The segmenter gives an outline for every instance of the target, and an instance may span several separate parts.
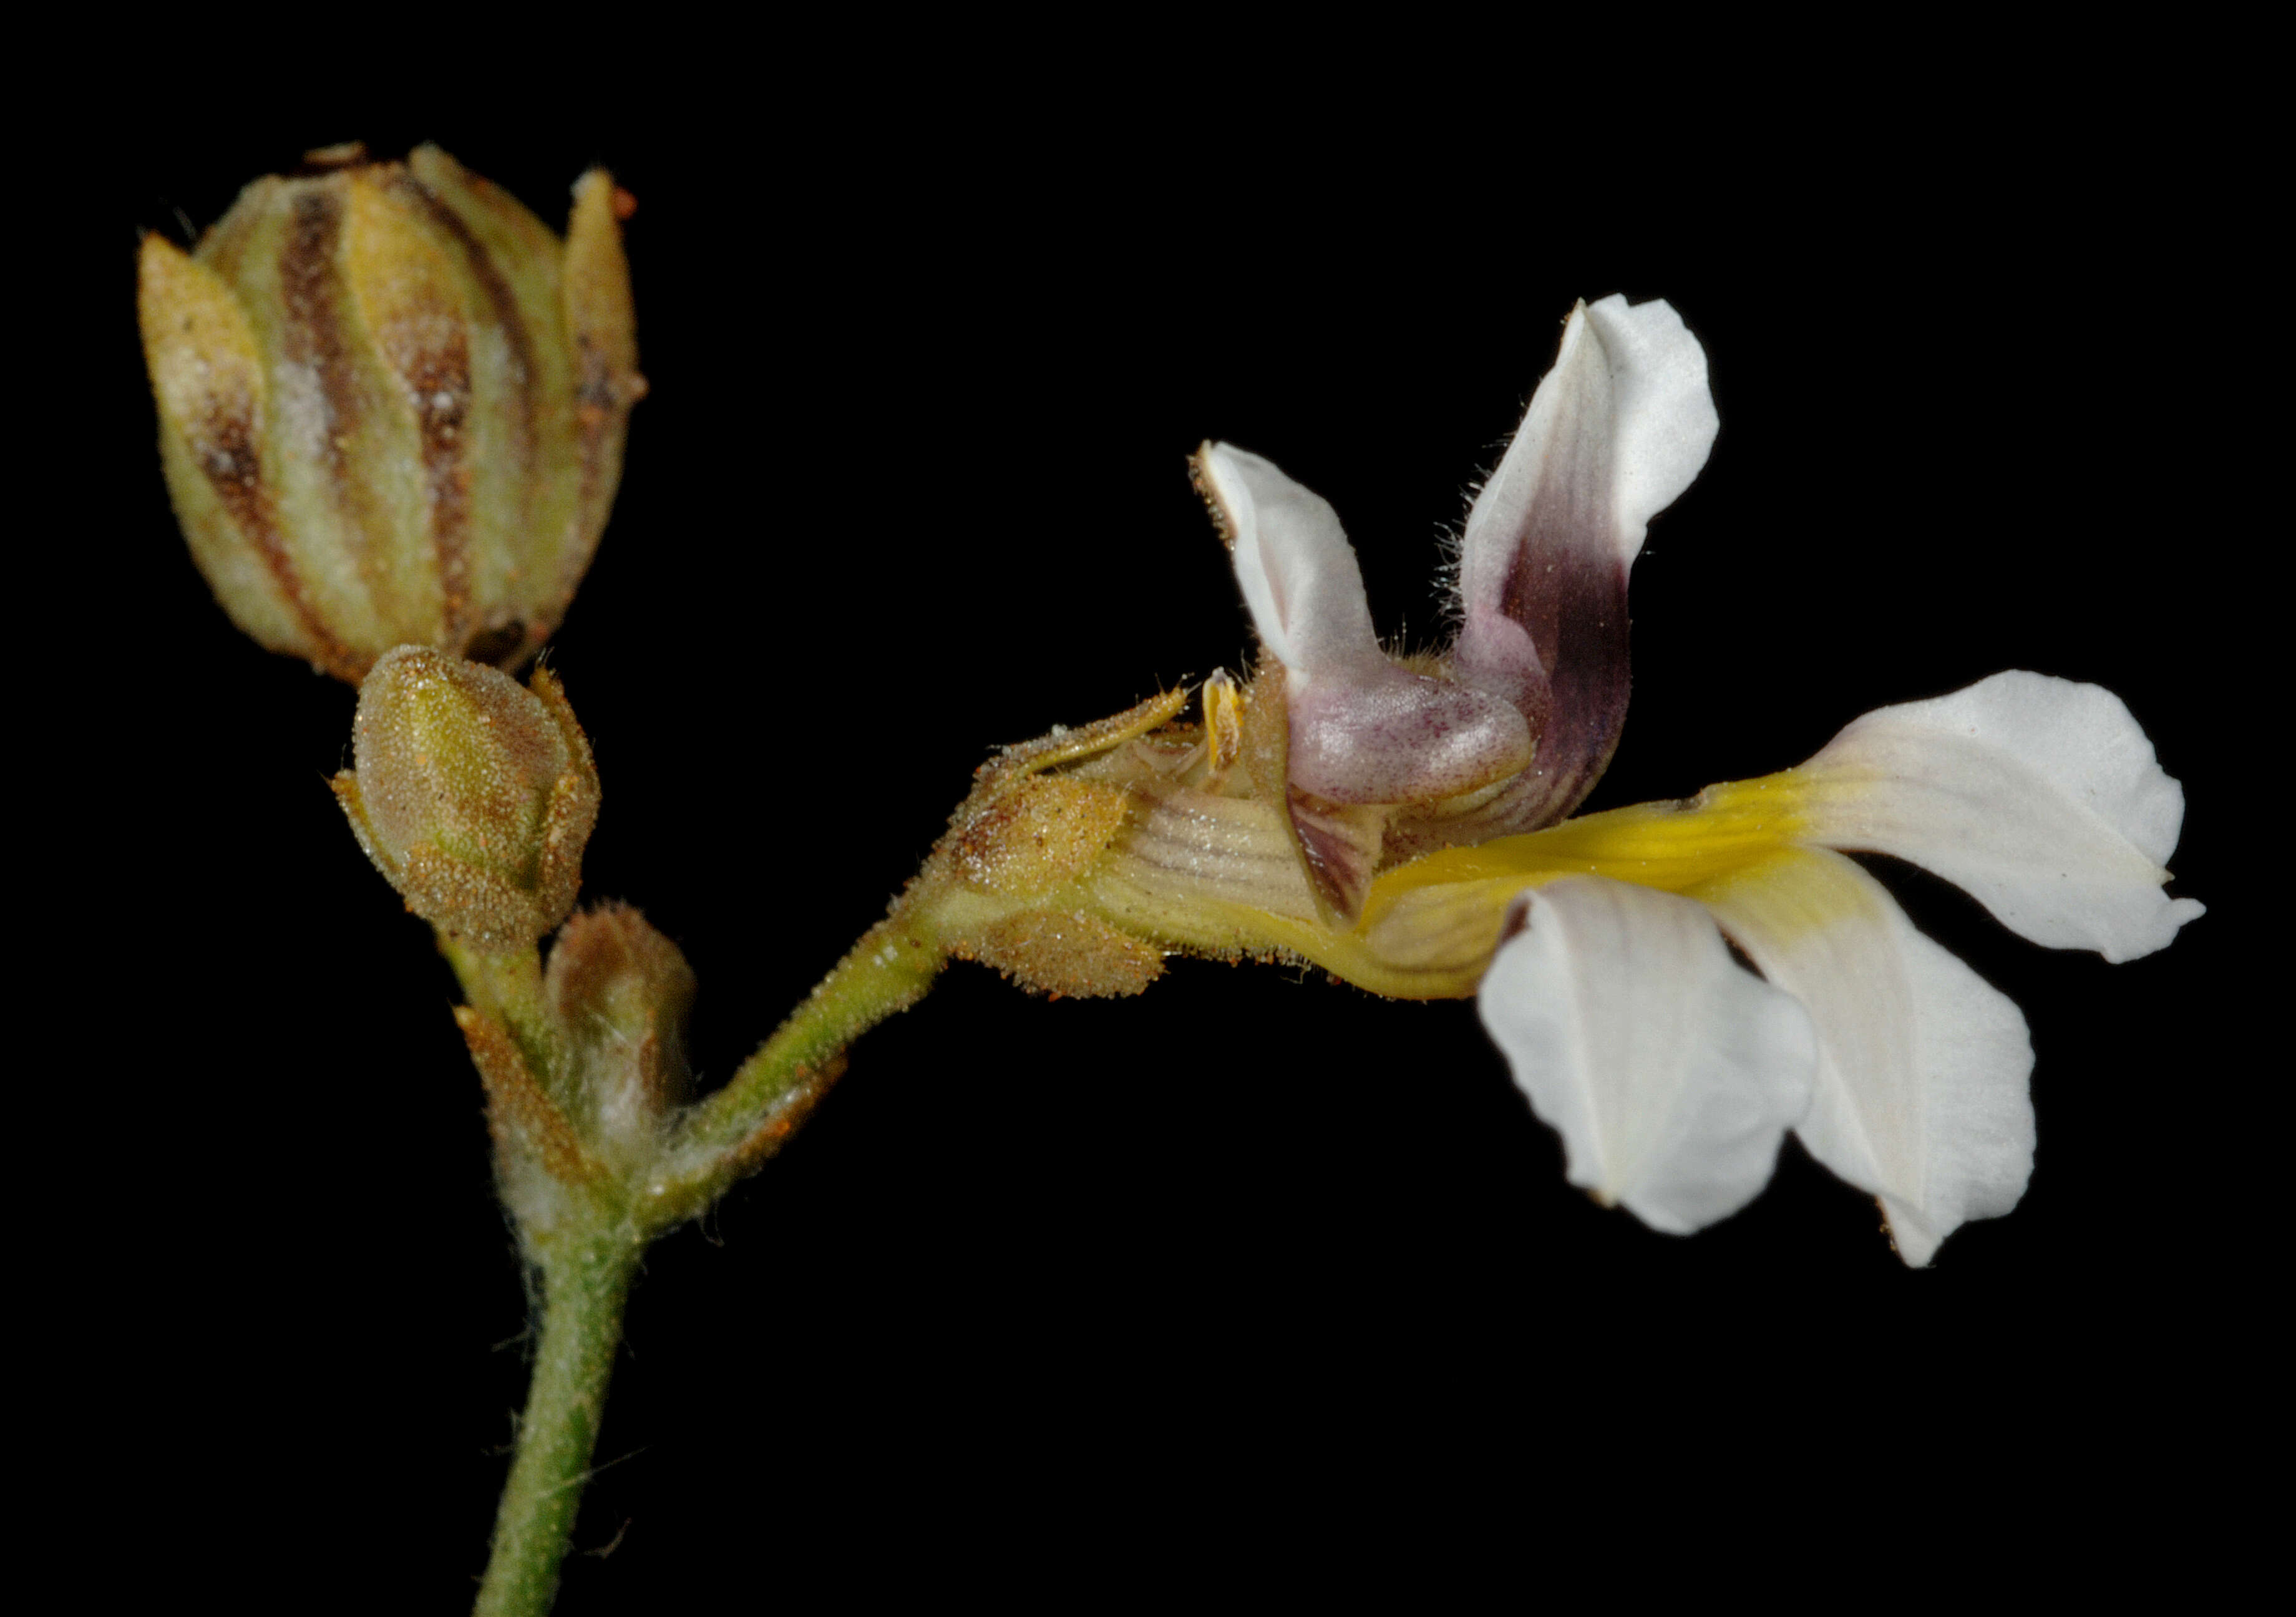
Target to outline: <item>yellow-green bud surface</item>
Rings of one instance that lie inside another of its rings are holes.
[[[566,917],[579,885],[581,854],[596,816],[600,792],[588,745],[553,675],[537,669],[529,688],[489,668],[424,647],[405,645],[379,660],[363,684],[355,724],[355,769],[337,776],[334,788],[367,855],[417,915],[473,947],[491,953],[525,946]]]

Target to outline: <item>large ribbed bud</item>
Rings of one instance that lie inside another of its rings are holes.
[[[332,783],[362,847],[414,912],[476,948],[496,953],[526,947],[567,916],[579,885],[581,855],[597,814],[600,789],[589,746],[554,677],[537,668],[529,688],[492,669],[422,647],[408,645],[381,658],[362,685],[355,726],[355,770],[340,773]]]
[[[611,176],[594,169],[580,179],[563,244],[524,206],[428,145],[400,164],[357,160],[307,177],[258,179],[188,256],[155,234],[143,241],[137,301],[170,495],[195,559],[232,619],[260,643],[355,682],[390,647],[414,643],[513,668],[540,645],[561,620],[598,543],[619,476],[627,411],[646,388],[637,371],[627,272]]]

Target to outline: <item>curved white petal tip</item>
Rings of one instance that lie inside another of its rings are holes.
[[[2094,948],[2116,963],[2163,948],[2204,907],[2162,892],[2185,810],[2181,786],[2160,768],[2152,744],[2120,698],[2100,687],[2013,669],[1940,699],[1883,708],[1855,720],[1807,766],[1812,794],[1808,839],[1832,847],[1877,851],[1910,860],[1967,890],[2014,932],[2050,947]]]
[[[1537,587],[1565,562],[1631,564],[1640,551],[1650,519],[1685,492],[1707,460],[1718,427],[1703,349],[1671,306],[1660,300],[1631,306],[1619,294],[1573,309],[1554,362],[1536,390],[1508,449],[1470,511],[1462,544],[1461,589],[1468,611],[1497,610],[1508,576],[1528,562]]]
[[[1586,319],[1595,328],[1611,370],[1616,440],[1612,482],[1615,540],[1621,560],[1631,562],[1638,554],[1650,520],[1682,495],[1703,468],[1718,430],[1704,350],[1674,308],[1662,299],[1632,306],[1616,293],[1586,307]]]
[[[1761,1190],[1770,1178],[1783,1135],[1807,1110],[1816,1061],[1814,1032],[1800,1004],[1734,963],[1709,913],[1691,899],[1600,878],[1570,876],[1523,894],[1507,918],[1513,936],[1498,950],[1478,993],[1480,1015],[1538,1114],[1564,1137],[1570,1180],[1667,1233],[1690,1233],[1735,1212]]]
[[[1376,638],[1357,559],[1332,506],[1264,458],[1222,443],[1205,443],[1193,460],[1199,488],[1211,505],[1232,550],[1234,575],[1267,651],[1293,673],[1306,673],[1378,655]]]
[[[1964,1221],[2005,1214],[2020,1200],[2030,1174],[2036,1132],[2029,1086],[2034,1055],[2018,1007],[1955,956],[1916,931],[1881,883],[1841,853],[1802,849],[1701,887],[1699,896],[1777,988],[1792,995],[1807,1010],[1817,1035],[1818,1060],[1811,1105],[1794,1130],[1818,1162],[1882,1201],[1899,1253],[1912,1266],[1926,1265],[1940,1242]]]

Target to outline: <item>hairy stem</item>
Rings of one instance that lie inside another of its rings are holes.
[[[475,1609],[478,1617],[540,1617],[552,1605],[582,1490],[589,1473],[607,1387],[621,1334],[624,1304],[641,1246],[614,1234],[591,1234],[550,1252],[543,1260],[544,1298],[541,1338],[526,1408],[518,1427],[516,1457],[498,1508],[491,1555]]]
[[[695,1167],[676,1182],[657,1187],[643,1214],[656,1228],[699,1212],[734,1182],[775,1152],[841,1070],[843,1051],[861,1033],[922,997],[947,963],[946,948],[931,917],[927,883],[909,891],[887,919],[868,932],[722,1088],[692,1111],[680,1132],[678,1156]]]
[[[471,1006],[505,1025],[539,1081],[557,1093],[562,1064],[557,1034],[545,1009],[540,955],[536,946],[499,955],[482,954],[443,932],[439,934],[440,948],[457,976]]]
[[[688,1112],[653,1178],[564,1204],[570,1220],[556,1228],[522,1227],[523,1244],[543,1276],[541,1338],[512,1469],[499,1506],[491,1555],[475,1610],[480,1617],[538,1617],[551,1607],[594,1450],[633,1270],[647,1240],[693,1215],[780,1147],[841,1069],[844,1047],[865,1030],[921,999],[947,962],[947,949],[931,914],[943,887],[929,880],[914,884],[886,921],[869,931],[721,1090]],[[441,939],[473,1007],[504,1024],[546,1086],[561,1081],[558,1039],[543,999],[537,952],[488,956]]]

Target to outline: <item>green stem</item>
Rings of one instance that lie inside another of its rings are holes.
[[[438,934],[439,948],[456,974],[474,1007],[511,1025],[537,1021],[542,1014],[542,973],[538,948],[535,945],[501,954],[488,954],[472,948],[443,931]]]
[[[846,956],[720,1091],[688,1112],[662,1162],[670,1169],[642,1191],[633,1210],[617,1195],[592,1201],[573,1227],[553,1234],[522,1229],[543,1277],[541,1339],[512,1471],[499,1506],[492,1553],[475,1610],[480,1617],[539,1617],[550,1608],[592,1457],[631,1276],[646,1240],[703,1210],[732,1183],[773,1153],[839,1071],[843,1050],[858,1034],[922,997],[947,960],[947,948],[929,912],[943,892],[936,883],[920,882]],[[554,1083],[559,1064],[536,951],[490,956],[441,940],[474,1007],[506,1024],[546,1085]]]
[[[556,1031],[545,1005],[540,955],[536,946],[496,956],[477,951],[442,932],[439,935],[440,949],[455,971],[471,1005],[504,1024],[520,1047],[536,1077],[563,1103],[566,1097],[559,1093],[562,1065]]]
[[[518,1428],[516,1457],[499,1505],[491,1555],[476,1607],[477,1617],[540,1617],[551,1607],[583,1487],[588,1476],[608,1383],[619,1342],[625,1301],[640,1247],[627,1239],[593,1234],[545,1256],[542,1333],[527,1405]]]
[[[888,917],[865,934],[724,1088],[693,1110],[680,1131],[676,1155],[693,1168],[653,1186],[641,1214],[650,1227],[659,1229],[699,1212],[734,1182],[774,1153],[840,1070],[843,1049],[864,1031],[922,998],[947,963],[947,949],[931,917],[927,886],[920,882]]]

